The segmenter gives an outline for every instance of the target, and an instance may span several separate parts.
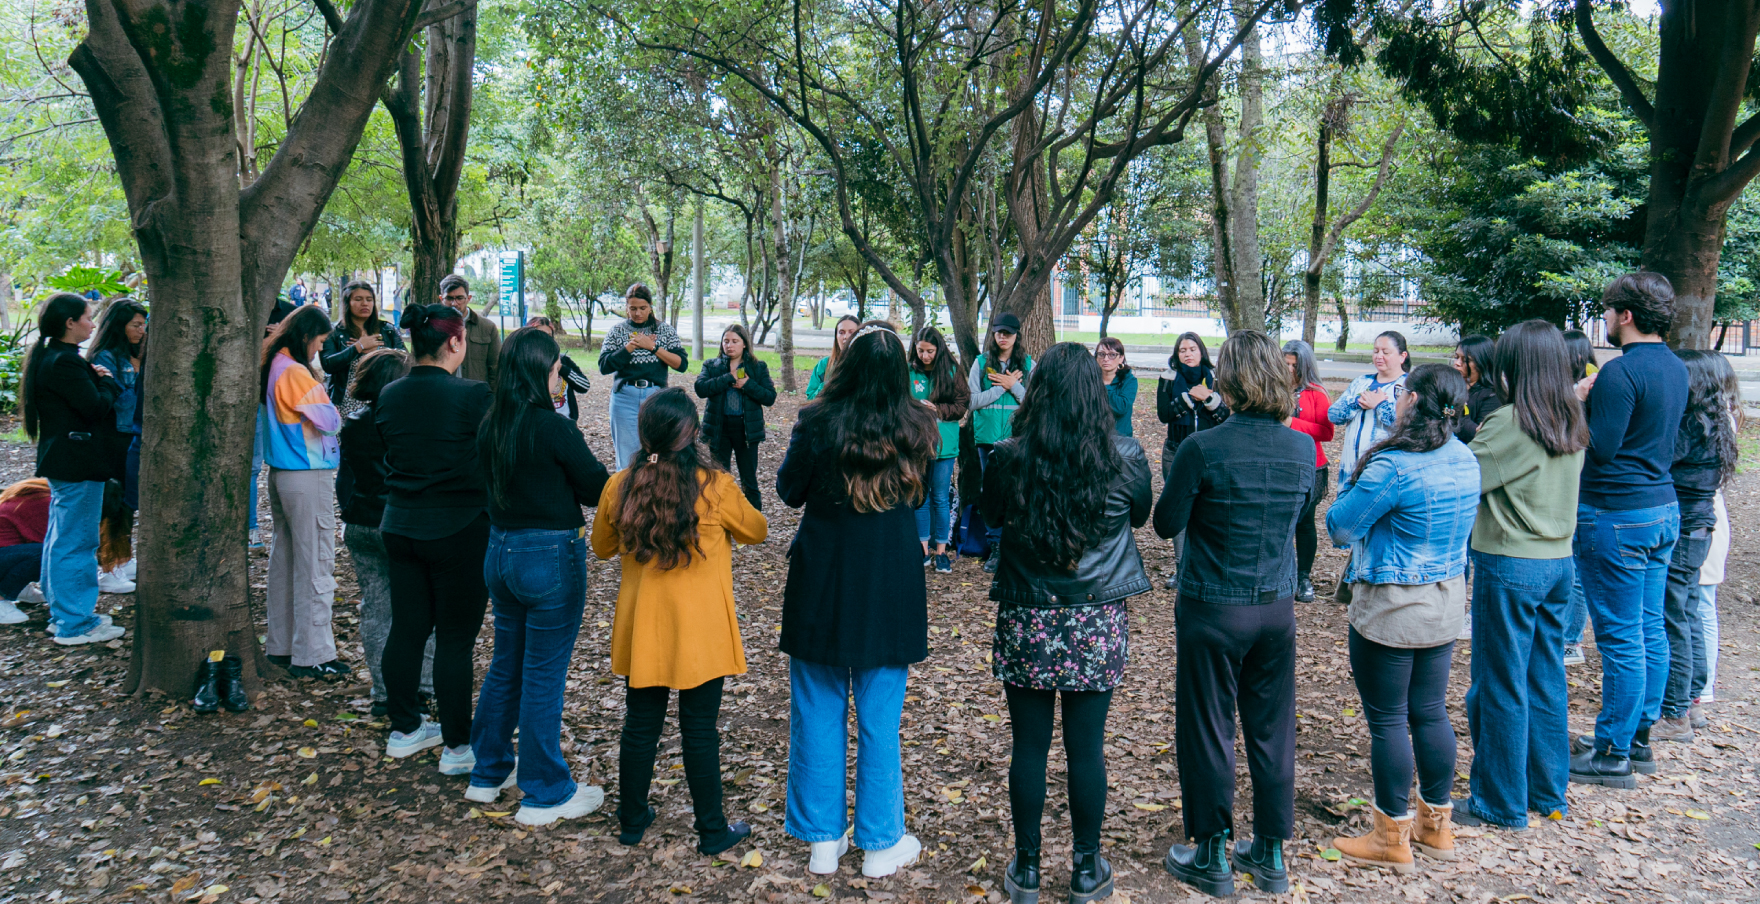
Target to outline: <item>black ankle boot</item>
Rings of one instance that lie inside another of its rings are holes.
[[[1040,861],[1040,852],[1038,848],[1028,849],[1017,848],[1013,861],[1009,865],[1004,877],[1005,888],[1008,894],[1011,904],[1037,904],[1041,882]]]
[[[1637,781],[1628,757],[1619,757],[1591,748],[1573,756],[1569,760],[1569,781],[1582,784],[1594,784],[1606,787],[1628,790],[1636,789]]]
[[[249,699],[245,692],[242,670],[242,660],[237,655],[227,655],[217,667],[220,673],[219,702],[228,710],[235,713],[249,710],[251,706]]]
[[[221,694],[219,687],[222,671],[220,663],[204,660],[200,663],[196,680],[196,687],[191,704],[196,713],[209,714],[218,712]]]
[[[752,833],[752,829],[744,821],[736,821],[729,824],[722,831],[711,836],[700,836],[698,847],[699,853],[710,856],[719,854],[745,841]]]
[[[641,842],[647,829],[657,818],[656,812],[649,806],[639,819],[633,822],[623,821],[620,815],[620,829],[619,842],[626,846],[635,846]]]
[[[1085,904],[1110,897],[1113,889],[1113,877],[1110,865],[1097,851],[1084,853],[1078,851],[1073,854],[1074,865],[1070,882],[1069,904]]]
[[[1171,846],[1164,860],[1164,866],[1171,875],[1213,897],[1228,897],[1234,895],[1234,881],[1226,850],[1228,832],[1225,830],[1197,841],[1194,846],[1176,844]]]
[[[1296,600],[1300,602],[1310,602],[1314,601],[1316,594],[1313,584],[1310,577],[1306,575],[1299,576],[1297,590],[1295,596]]]
[[[1290,887],[1287,870],[1282,856],[1282,841],[1255,835],[1252,844],[1243,850],[1238,841],[1233,847],[1232,862],[1234,870],[1246,874],[1252,881],[1255,888],[1264,893],[1277,894],[1287,893]]]

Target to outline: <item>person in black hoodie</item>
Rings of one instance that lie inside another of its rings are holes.
[[[37,442],[36,476],[49,479],[51,494],[50,520],[44,542],[40,585],[50,609],[50,623],[57,644],[74,645],[105,642],[121,637],[126,631],[96,612],[99,542],[105,482],[123,477],[127,437],[116,429],[115,404],[123,390],[108,370],[82,359],[78,347],[95,330],[87,300],[70,293],[57,293],[43,303],[38,324],[39,337],[29,352],[19,393],[25,433]]]
[[[1469,384],[1466,415],[1457,421],[1456,435],[1463,443],[1471,441],[1487,416],[1503,404],[1494,387],[1495,377],[1492,366],[1495,343],[1483,335],[1468,335],[1460,341],[1452,357],[1452,364]]]
[[[777,395],[764,362],[754,356],[749,332],[743,325],[735,323],[725,329],[721,339],[722,354],[705,362],[695,384],[695,394],[706,400],[703,420],[704,437],[714,458],[725,468],[737,457],[740,483],[745,496],[755,509],[761,510],[761,496],[757,480],[758,445],[766,438],[763,408],[774,404]]]
[[[443,743],[441,774],[466,775],[475,763],[469,746],[474,672],[472,653],[486,610],[487,594],[483,566],[490,526],[484,477],[477,451],[477,436],[491,402],[490,384],[455,376],[467,352],[464,317],[451,307],[414,304],[404,310],[400,325],[409,332],[415,365],[407,376],[382,389],[373,416],[385,443],[385,481],[388,491],[381,529],[390,564],[392,625],[383,660],[391,734],[385,753],[400,758]],[[434,687],[438,726],[421,713],[418,691],[422,650],[430,634],[435,634]]]
[[[375,292],[370,283],[355,280],[343,288],[343,315],[337,320],[320,353],[320,365],[329,378],[328,393],[344,419],[362,407],[362,403],[351,396],[352,373],[364,356],[380,348],[401,350],[404,342],[395,326],[381,318]]]

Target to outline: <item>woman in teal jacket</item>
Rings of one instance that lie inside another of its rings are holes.
[[[1021,322],[1014,314],[1003,313],[993,320],[983,353],[973,361],[968,378],[973,416],[974,438],[982,467],[986,467],[993,444],[1012,436],[1012,416],[1025,396],[1025,381],[1032,368],[1032,359],[1017,345]],[[1000,528],[987,526],[986,532],[990,553],[983,570],[995,574],[1000,559]]]
[[[807,400],[811,401],[817,398],[824,386],[830,370],[840,360],[852,338],[861,325],[861,321],[853,315],[845,315],[834,325],[834,343],[831,353],[817,362],[810,374],[808,386],[805,393]]]

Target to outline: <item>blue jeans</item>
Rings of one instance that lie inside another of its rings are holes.
[[[992,526],[986,523],[986,539],[991,552],[995,553],[999,548],[1002,534],[1001,526]],[[987,471],[988,461],[993,447],[988,445],[980,445],[976,447],[978,454],[981,472]],[[1179,545],[1183,553],[1183,543]]]
[[[1585,628],[1588,623],[1588,604],[1583,588],[1580,569],[1573,569],[1574,575],[1568,613],[1564,631],[1564,644],[1569,645],[1581,644]]]
[[[943,458],[932,461],[927,476],[927,494],[923,503],[915,511],[919,540],[941,546],[948,542],[951,528],[951,481],[956,458]]]
[[[639,387],[626,385],[616,389],[609,398],[609,419],[616,462],[616,470],[627,468],[631,459],[638,453],[640,446],[638,419],[640,407],[647,398],[663,390],[662,386]]]
[[[1717,604],[1718,584],[1700,584],[1694,597],[1698,606],[1703,643],[1696,648],[1695,664],[1690,692],[1694,701],[1711,702],[1715,696],[1715,683],[1720,633]]]
[[[846,789],[849,700],[853,692],[858,723],[854,844],[864,851],[884,850],[898,843],[904,835],[904,807],[899,735],[902,710],[909,670],[903,665],[855,669],[823,665],[790,658],[790,738],[785,829],[790,835],[812,843],[839,839],[848,827]]]
[[[25,585],[40,579],[43,543],[20,543],[0,548],[0,600],[15,601]]]
[[[253,442],[252,459],[249,480],[249,515],[247,529],[254,530],[259,528],[259,498],[258,481],[264,462],[265,409],[259,405]]]
[[[1473,652],[1466,703],[1469,731],[1474,747],[1467,805],[1476,816],[1501,826],[1525,827],[1529,810],[1548,815],[1569,810],[1565,797],[1569,764],[1566,680],[1562,657],[1575,565],[1573,558],[1527,559],[1474,552],[1476,579],[1472,589]]]
[[[494,651],[478,700],[469,738],[477,760],[469,781],[474,787],[498,787],[514,768],[513,734],[519,728],[521,760],[517,783],[532,807],[551,807],[568,801],[577,789],[559,745],[565,679],[579,631],[585,601],[587,541],[580,530],[507,530],[491,527],[483,574],[491,596],[494,616]]]
[[[1660,715],[1669,718],[1678,718],[1687,714],[1693,698],[1691,690],[1695,669],[1703,659],[1704,634],[1697,597],[1699,571],[1707,556],[1711,543],[1711,531],[1705,528],[1700,536],[1684,535],[1676,543],[1668,572],[1664,609],[1664,621],[1670,654],[1668,672]]]
[[[1572,548],[1591,610],[1603,670],[1602,707],[1596,721],[1597,748],[1616,756],[1628,756],[1634,733],[1658,718],[1670,663],[1663,613],[1667,572],[1679,531],[1679,506],[1672,504],[1628,511],[1601,510],[1581,503]]]
[[[95,610],[98,597],[97,562],[104,485],[103,481],[65,481],[50,479],[51,498],[49,519],[42,550],[40,587],[50,607],[50,620],[61,636],[77,636],[99,627]]]

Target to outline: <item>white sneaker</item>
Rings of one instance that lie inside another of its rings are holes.
[[[123,637],[126,632],[123,627],[112,625],[102,625],[92,629],[85,634],[68,637],[58,635],[54,637],[54,642],[61,645],[81,645],[95,643],[103,643]]]
[[[116,569],[115,572],[129,581],[137,581],[137,559],[132,558]]]
[[[478,803],[493,803],[498,799],[501,792],[517,784],[517,758],[514,767],[503,782],[497,786],[490,787],[468,786],[464,794],[466,800]]]
[[[473,748],[468,745],[463,745],[458,748],[444,748],[439,759],[438,770],[440,774],[449,776],[468,775],[474,768],[476,761]]]
[[[910,834],[906,834],[893,846],[885,850],[865,852],[862,870],[864,876],[870,878],[880,878],[893,875],[898,869],[910,865],[916,861],[922,850],[921,842]]]
[[[107,627],[113,625],[113,620],[111,615],[98,614],[97,616],[102,626]],[[51,636],[56,636],[59,631],[59,627],[55,623],[50,623],[47,628],[47,633]]]
[[[28,621],[29,617],[11,601],[0,600],[0,624],[18,624]]]
[[[604,793],[600,787],[581,784],[570,799],[558,805],[549,807],[538,807],[522,804],[515,816],[516,821],[522,825],[535,826],[548,825],[560,820],[578,818],[594,812],[604,803]]]
[[[811,852],[808,868],[809,872],[820,875],[831,875],[838,871],[840,858],[849,850],[849,837],[847,833],[834,841],[818,842],[811,843]]]
[[[47,602],[43,593],[38,582],[32,582],[20,591],[17,602],[39,604]]]
[[[1562,661],[1563,666],[1569,666],[1582,665],[1586,660],[1581,644],[1565,645]]]
[[[137,584],[114,572],[100,572],[98,576],[98,588],[101,593],[114,594],[126,594],[135,592]]]
[[[404,758],[439,745],[443,743],[441,728],[439,724],[425,717],[416,731],[408,733],[393,731],[387,741],[385,754],[394,758]]]

